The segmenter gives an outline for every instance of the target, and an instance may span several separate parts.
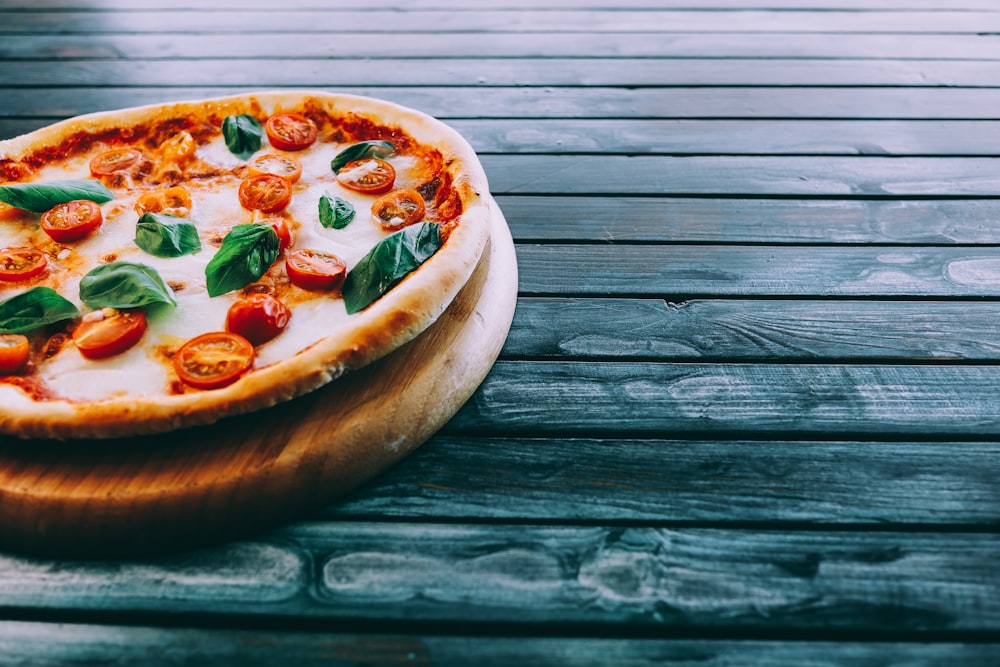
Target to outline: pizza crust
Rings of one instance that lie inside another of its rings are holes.
[[[447,307],[471,275],[484,251],[492,221],[502,220],[502,214],[489,193],[486,176],[472,148],[457,132],[428,115],[387,102],[363,97],[307,91],[279,91],[141,107],[81,116],[0,143],[0,156],[14,157],[34,151],[38,146],[55,145],[73,134],[132,126],[168,116],[203,115],[207,109],[219,116],[243,113],[266,115],[312,103],[333,115],[350,114],[369,118],[379,125],[400,127],[417,143],[435,148],[442,154],[462,205],[461,217],[437,252],[369,307],[351,317],[350,326],[325,337],[290,358],[253,371],[226,388],[173,395],[111,398],[98,401],[35,400],[13,385],[0,383],[0,432],[27,438],[101,438],[140,435],[211,423],[223,418],[268,407],[304,394],[393,351],[425,330]]]

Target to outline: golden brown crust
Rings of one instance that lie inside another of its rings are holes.
[[[90,402],[32,399],[14,385],[0,383],[0,432],[25,437],[76,438],[115,437],[150,433],[214,422],[218,419],[270,406],[311,391],[396,349],[423,331],[443,312],[474,270],[488,238],[491,218],[500,214],[488,192],[486,177],[473,151],[460,135],[427,115],[386,102],[361,97],[313,92],[281,91],[145,107],[82,116],[0,143],[0,155],[15,159],[45,145],[56,145],[81,132],[97,133],[125,126],[140,126],[148,120],[165,116],[195,118],[253,112],[266,114],[312,105],[330,114],[348,114],[405,130],[414,141],[437,148],[444,157],[455,194],[461,202],[461,218],[449,228],[447,239],[435,255],[368,308],[353,317],[348,328],[328,336],[290,358],[252,372],[234,384],[221,389],[150,397],[123,397]]]

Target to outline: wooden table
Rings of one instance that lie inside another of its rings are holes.
[[[276,87],[345,91],[388,99],[436,115],[464,133],[480,154],[516,242],[521,284],[514,324],[500,360],[476,394],[437,436],[358,493],[281,527],[223,544],[126,560],[78,560],[0,552],[0,663],[5,665],[96,664],[369,665],[1000,665],[1000,333],[1000,4],[992,0],[497,0],[370,0],[362,5],[322,0],[1,0],[0,10],[0,137],[11,137],[76,113]]]

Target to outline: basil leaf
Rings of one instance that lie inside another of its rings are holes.
[[[89,306],[96,309],[105,307],[120,308],[134,308],[156,303],[162,303],[177,306],[172,290],[165,284],[155,269],[146,265],[121,261],[99,265],[83,277],[80,282],[80,299]]]
[[[228,116],[223,120],[222,131],[228,149],[239,158],[245,160],[261,147],[263,132],[260,122],[254,117],[248,114],[242,114],[234,116]]]
[[[348,163],[354,160],[370,157],[386,157],[393,154],[395,147],[391,142],[371,140],[357,143],[347,147],[337,154],[331,162],[331,169],[335,174]]]
[[[43,213],[57,205],[75,200],[90,200],[99,204],[114,200],[114,194],[98,181],[86,179],[80,180],[66,180],[31,183],[21,183],[0,186],[0,200],[17,208],[37,213]]]
[[[433,223],[423,223],[409,226],[383,239],[347,274],[342,290],[348,314],[355,313],[367,307],[430,257],[440,248],[441,242],[438,225]]]
[[[78,308],[51,288],[37,285],[0,303],[0,333],[25,333],[50,324],[75,317],[80,314]]]
[[[242,287],[260,278],[269,268],[278,256],[280,243],[278,235],[270,225],[245,224],[235,226],[225,238],[219,250],[206,267],[206,277],[208,292],[211,297],[217,296]]]
[[[355,217],[356,211],[353,205],[348,201],[325,192],[321,197],[319,201],[319,219],[321,224],[326,228],[342,229],[348,225]]]
[[[199,252],[201,248],[201,244],[196,227],[185,219],[177,216],[151,212],[144,214],[139,218],[136,229],[135,243],[145,252],[158,257],[171,258]]]

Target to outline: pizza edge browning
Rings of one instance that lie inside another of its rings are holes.
[[[203,100],[152,105],[79,116],[0,143],[0,153],[15,157],[46,145],[55,145],[73,133],[134,126],[159,118],[190,114],[272,113],[300,108],[305,103],[315,104],[332,115],[349,114],[369,119],[380,126],[398,127],[418,143],[441,151],[463,209],[458,224],[451,227],[446,239],[434,255],[350,321],[349,326],[322,339],[288,359],[257,369],[225,388],[172,395],[118,397],[92,402],[31,399],[12,386],[0,386],[0,393],[19,396],[9,404],[0,406],[0,432],[24,438],[107,438],[147,434],[212,423],[220,419],[269,407],[310,392],[395,350],[421,333],[446,309],[473,272],[488,241],[492,222],[502,215],[489,193],[485,174],[472,148],[457,132],[429,115],[388,102],[359,96],[311,91],[267,91]]]

